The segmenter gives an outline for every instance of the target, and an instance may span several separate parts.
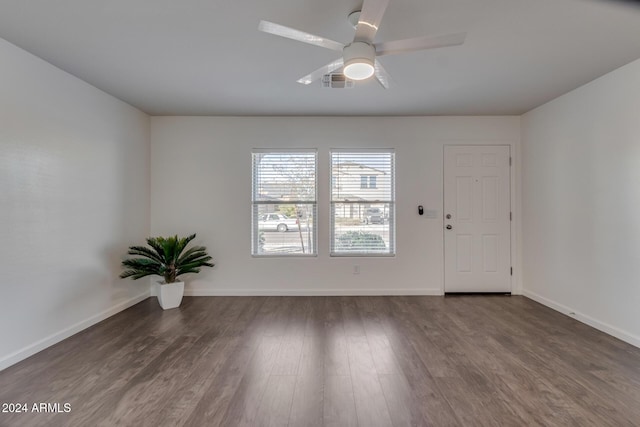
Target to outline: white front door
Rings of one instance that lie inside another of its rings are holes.
[[[511,292],[510,233],[510,146],[444,146],[444,274],[445,292]]]

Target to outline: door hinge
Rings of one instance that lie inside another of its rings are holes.
[[[512,157],[509,157],[509,166],[513,165],[512,164]]]
[[[512,212],[510,212],[510,221],[512,221]]]
[[[512,277],[513,273],[513,267],[511,267],[510,270],[510,274]]]

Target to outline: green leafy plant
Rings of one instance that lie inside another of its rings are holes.
[[[185,251],[186,246],[197,236],[193,234],[185,238],[171,237],[151,237],[146,240],[149,247],[141,246],[131,246],[127,255],[133,255],[138,257],[122,260],[124,270],[119,277],[124,278],[130,277],[135,280],[152,275],[157,275],[164,278],[165,283],[175,283],[180,275],[190,273],[199,273],[202,266],[212,267],[215,265],[209,262],[212,258],[208,255],[204,246],[195,246]]]
[[[386,246],[382,237],[376,234],[359,231],[349,231],[337,237],[336,248],[337,250],[347,252],[381,252],[386,250]]]

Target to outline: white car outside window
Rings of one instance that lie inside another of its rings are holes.
[[[291,218],[282,214],[270,213],[262,215],[259,219],[258,228],[263,231],[274,231],[285,232],[289,230],[297,229],[298,225],[298,220],[295,218]]]

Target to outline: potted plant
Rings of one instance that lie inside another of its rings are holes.
[[[193,234],[185,238],[171,237],[151,237],[146,240],[149,247],[141,246],[131,246],[127,255],[133,255],[138,257],[123,260],[122,265],[125,270],[120,275],[121,279],[129,277],[135,280],[152,275],[161,276],[164,280],[158,282],[158,301],[164,310],[180,306],[184,291],[184,282],[179,281],[179,276],[189,273],[199,273],[202,266],[212,267],[215,265],[209,262],[212,258],[208,255],[204,246],[195,246],[185,250],[186,246],[197,236]]]

